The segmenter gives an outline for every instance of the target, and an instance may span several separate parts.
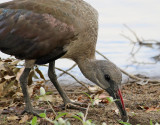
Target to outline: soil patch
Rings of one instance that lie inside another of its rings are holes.
[[[132,125],[138,125],[136,124],[145,125],[150,125],[150,121],[151,119],[155,125],[156,122],[160,123],[160,85],[156,84],[139,85],[135,83],[131,83],[133,84],[124,85],[122,88],[122,92],[124,99],[125,105],[129,116],[129,120]],[[5,97],[7,98],[0,98],[0,125],[14,125],[27,124],[25,123],[20,123],[20,120],[26,115],[28,120],[29,122],[33,117],[34,116],[26,114],[22,115],[18,115],[20,114],[18,113],[22,111],[24,107],[23,98],[18,98],[20,99],[15,100],[14,99]],[[87,119],[91,119],[96,125],[100,125],[103,121],[107,123],[107,125],[119,125],[120,116],[117,112],[117,109],[114,103],[110,104],[104,103],[99,106],[90,107],[89,110],[88,114]],[[70,99],[75,100],[83,100],[83,102],[88,103],[90,102],[88,98],[85,94],[81,93],[86,91],[87,90],[80,86],[74,86],[66,85],[68,86],[63,86],[63,87],[67,93]],[[62,104],[63,104],[62,100],[59,95],[55,89],[50,87],[50,89],[55,92],[53,92],[52,97],[54,101],[52,104],[56,112],[67,112],[71,114],[78,112],[80,112],[79,110],[75,110],[67,109],[65,111],[58,107]],[[36,101],[35,96],[35,94],[32,98],[34,107],[39,108],[44,108],[44,109],[48,107],[47,103],[43,102]],[[73,118],[68,115],[69,116],[66,116],[72,124],[73,125],[81,125],[80,121]],[[38,118],[39,124],[42,125],[49,125],[51,124],[47,122],[42,119]],[[17,116],[17,119],[11,120],[7,118],[12,116]],[[9,107],[4,110],[3,105],[7,105],[9,102]],[[48,117],[52,117],[54,113],[47,113]],[[11,104],[12,103],[15,105],[11,106]],[[81,112],[85,113],[85,110]]]

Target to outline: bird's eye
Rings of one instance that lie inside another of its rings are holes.
[[[104,74],[105,79],[108,81],[110,81],[110,77],[107,73],[105,76]]]

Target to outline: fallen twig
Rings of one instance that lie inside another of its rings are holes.
[[[97,53],[103,57],[104,59],[108,60],[108,58],[101,53],[97,50],[96,49],[96,53]]]
[[[85,118],[84,116],[83,122],[85,122],[87,118],[88,113],[91,103],[89,103],[86,111]]]
[[[56,69],[63,72],[64,73],[69,75],[74,79],[80,84],[83,86],[90,92],[89,87],[82,82],[80,81],[74,76],[67,71],[63,70],[59,68],[55,67],[55,69]],[[77,64],[73,65],[71,68],[67,69],[69,70],[75,67],[76,65]],[[42,66],[47,66],[48,68],[48,65],[44,65]],[[45,81],[49,81],[51,80],[47,80]]]
[[[77,79],[76,77],[69,73],[68,72],[56,67],[56,69],[65,73],[69,75],[73,78],[79,83],[83,86],[90,92],[90,91],[87,85],[86,85],[82,82]]]
[[[73,69],[77,64],[74,64],[73,66],[66,70],[66,72],[67,72]],[[58,78],[65,74],[64,72],[62,73],[58,76]]]

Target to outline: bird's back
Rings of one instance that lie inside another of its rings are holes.
[[[8,54],[17,56],[18,58],[27,59],[34,59],[39,58],[48,54],[57,49],[63,52],[61,53],[67,52],[66,57],[74,56],[72,52],[76,50],[76,46],[80,46],[77,44],[81,44],[82,46],[86,45],[85,40],[92,38],[95,45],[96,40],[97,30],[97,12],[88,4],[81,0],[15,0],[7,3],[0,4],[0,50]],[[75,41],[73,46],[72,41]],[[78,34],[78,40],[76,40]]]

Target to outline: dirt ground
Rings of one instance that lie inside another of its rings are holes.
[[[160,84],[155,84],[139,85],[135,83],[131,83],[133,84],[124,85],[122,88],[122,93],[123,95],[126,108],[129,118],[129,122],[133,125],[138,125],[136,124],[145,125],[150,125],[150,120],[152,120],[154,124],[157,122],[160,124]],[[21,123],[22,118],[25,117],[27,118],[27,121],[29,121],[34,117],[31,115],[26,114],[22,115],[18,115],[23,109],[24,107],[23,98],[21,97],[16,99],[8,98],[0,98],[0,125],[19,125],[26,124],[26,121],[25,123]],[[98,106],[90,107],[89,110],[88,114],[87,119],[91,119],[96,125],[100,125],[103,121],[107,123],[107,125],[119,125],[120,116],[114,103],[109,104],[105,103],[101,103],[100,106]],[[87,92],[85,88],[78,86],[63,86],[63,87],[67,93],[68,96],[73,100],[78,100],[82,102],[88,103],[90,102],[88,98],[85,94],[81,93],[83,92]],[[59,95],[54,88],[49,87],[49,90],[51,90],[55,92],[51,95],[53,100],[52,105],[56,111],[57,112],[67,112],[70,114],[76,113],[81,111],[77,110],[70,110],[72,109],[63,110],[58,107],[62,104],[63,104],[62,100]],[[32,102],[35,108],[45,108],[47,107],[47,103],[43,102],[36,102],[35,95],[33,96],[32,97]],[[72,124],[73,125],[81,125],[80,121],[73,118],[69,115],[65,116]],[[38,121],[40,125],[50,125],[50,123],[45,121],[42,119],[38,118]],[[54,117],[53,113],[47,113],[48,117],[51,118],[55,118]],[[7,105],[8,102],[10,107],[3,109],[3,105]],[[9,119],[9,117],[14,117],[12,116],[17,116],[17,119]],[[12,107],[11,103],[14,103]],[[85,110],[81,112],[85,113]]]

